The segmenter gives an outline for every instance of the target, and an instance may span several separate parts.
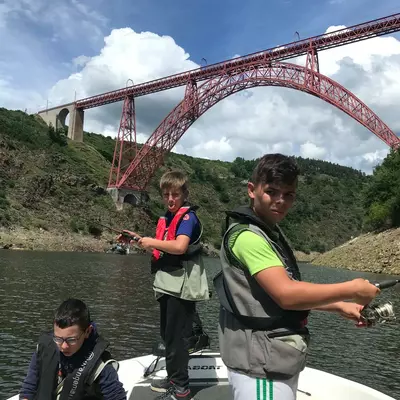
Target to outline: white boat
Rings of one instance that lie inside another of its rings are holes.
[[[300,376],[297,396],[297,400],[396,400],[391,397],[369,387],[341,377],[315,369],[306,367]],[[219,353],[208,351],[202,351],[191,354],[189,364],[189,373],[191,389],[197,400],[228,400],[232,399],[226,368],[222,361]],[[161,393],[151,392],[150,385],[153,378],[164,378],[166,374],[164,358],[158,358],[154,355],[147,355],[121,361],[118,373],[120,380],[123,384],[126,391],[128,400],[151,400]],[[8,400],[18,400],[18,396],[14,396]],[[145,376],[149,370],[153,372],[149,375]]]

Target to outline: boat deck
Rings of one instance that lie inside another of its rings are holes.
[[[379,392],[369,387],[323,371],[308,367],[300,374],[299,385],[297,392],[297,400],[394,400],[394,398]],[[191,355],[189,362],[189,371],[190,387],[195,400],[229,400],[233,399],[231,388],[229,384],[227,369],[223,363],[218,353],[205,352],[201,354]],[[154,355],[149,355],[120,362],[119,377],[128,391],[127,396],[128,400],[154,400],[161,394],[152,391],[150,387],[153,379],[162,379],[166,377],[165,360],[160,358],[158,364]],[[144,370],[147,377],[143,378]]]
[[[194,400],[232,400],[233,396],[232,395],[231,388],[228,384],[220,385],[210,386],[205,387],[197,386],[191,387],[192,395],[194,396]],[[128,400],[154,400],[161,394],[151,391],[150,386],[144,386],[140,387],[135,387]],[[309,400],[310,398],[318,400],[318,398],[313,396],[309,393],[298,391],[297,396],[297,400]]]
[[[192,394],[195,396],[195,400],[232,400],[232,395],[231,390],[229,385],[217,385],[210,387],[191,387]],[[149,386],[144,386],[142,387],[135,387],[128,400],[154,400],[161,393],[152,392]]]
[[[189,365],[190,388],[195,400],[231,400],[233,397],[230,385],[228,380],[227,371],[218,353],[205,352],[202,354],[194,354],[190,356]],[[162,379],[166,377],[165,361],[162,357],[154,366],[155,370],[148,377],[137,382],[128,394],[128,400],[155,400],[161,393],[151,391],[150,385],[153,379]],[[131,377],[143,373],[143,366],[150,366],[155,356],[150,357],[146,356],[141,359],[136,359],[137,362],[133,364],[129,361],[121,363],[120,375],[127,378],[122,379],[128,381]],[[317,397],[312,397],[311,394],[298,390],[298,400],[309,400],[311,396],[313,399],[317,400]],[[135,373],[135,366],[138,368]]]

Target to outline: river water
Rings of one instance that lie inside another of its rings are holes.
[[[52,328],[51,322],[54,310],[62,301],[70,296],[80,298],[90,306],[92,316],[101,332],[111,343],[111,350],[116,359],[124,359],[149,353],[158,334],[158,307],[152,292],[152,277],[149,273],[148,256],[124,256],[108,254],[0,251],[0,400],[6,399],[17,393],[24,377],[39,333]],[[353,323],[338,316],[314,311],[309,324],[312,335],[312,343],[308,365],[344,377],[366,384],[400,400],[399,346],[400,332],[398,323],[367,329],[355,328]],[[364,277],[372,281],[385,279],[387,276],[328,268],[323,268],[302,264],[303,279],[314,282],[327,283],[342,281],[359,277]],[[215,294],[210,301],[199,305],[199,311],[205,327],[211,338],[211,348],[218,351],[217,325],[218,303]],[[379,300],[391,300],[396,310],[400,310],[400,288],[395,288],[382,292]],[[219,268],[218,259],[206,258],[210,281]]]

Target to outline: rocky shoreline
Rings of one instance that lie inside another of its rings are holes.
[[[32,230],[21,228],[17,228],[9,230],[4,230],[0,231],[0,249],[20,250],[49,251],[96,252],[102,252],[111,247],[110,241],[116,236],[103,236],[98,239],[92,236],[84,235],[76,233],[55,232],[47,231],[41,228]]]
[[[355,238],[323,254],[315,253],[306,254],[298,251],[294,252],[299,262],[306,262],[318,266],[327,266],[352,270],[395,275],[400,275],[400,228],[388,230],[380,233],[368,233]],[[75,233],[52,232],[41,229],[35,230],[29,230],[22,228],[15,229],[0,231],[0,249],[46,251],[96,252],[103,253],[112,247],[112,243],[115,242],[115,235],[109,234],[103,234],[99,239],[92,236]],[[207,256],[219,257],[219,251],[213,246],[207,243],[203,245]],[[140,254],[145,253],[133,245],[130,254]]]
[[[98,238],[89,235],[67,232],[53,232],[42,229],[32,230],[21,228],[16,228],[9,230],[0,230],[0,249],[9,250],[49,251],[52,252],[90,252],[103,253],[110,249],[115,243],[116,234],[103,234]],[[207,255],[213,257],[217,257],[220,253],[211,244],[205,243],[204,250]],[[147,253],[136,246],[131,246],[130,250],[130,254],[144,254]]]
[[[327,266],[359,271],[363,271],[377,273],[395,275],[400,275],[400,228],[387,230],[379,233],[374,233],[370,232],[355,238],[338,247],[317,256],[310,261],[314,265]]]

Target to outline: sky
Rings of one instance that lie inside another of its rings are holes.
[[[140,83],[190,69],[292,42],[297,39],[296,31],[302,39],[400,12],[399,0],[263,0],[175,1],[134,0],[0,0],[0,107],[25,110],[31,113],[78,99],[123,87],[129,82]],[[384,142],[343,112],[320,99],[292,89],[275,87],[261,87],[240,92],[219,102],[194,123],[175,146],[173,151],[198,157],[231,161],[238,157],[253,159],[269,152],[275,152],[329,161],[370,173],[390,151]],[[400,136],[400,34],[396,33],[324,51],[319,53],[320,72],[349,89],[377,114],[396,134]],[[136,99],[138,142],[144,142],[167,115],[183,98],[185,88],[177,88]],[[85,130],[113,137],[117,136],[122,109],[122,102],[85,111]],[[289,61],[304,64],[304,56]]]

